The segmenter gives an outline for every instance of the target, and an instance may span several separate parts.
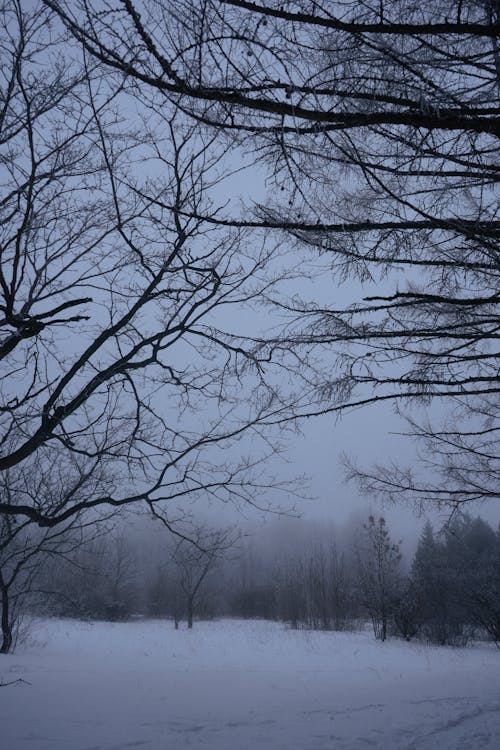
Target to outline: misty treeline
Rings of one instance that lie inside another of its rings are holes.
[[[362,628],[371,623],[375,637],[382,640],[392,636],[409,640],[417,638],[440,645],[465,645],[472,637],[500,642],[500,530],[494,530],[485,520],[465,515],[454,519],[438,533],[427,522],[413,554],[406,551],[403,544],[393,539],[384,517],[355,518],[341,527],[289,519],[269,525],[257,535],[240,538],[231,530],[198,529],[195,543],[143,525],[133,531],[126,525],[102,535],[95,535],[63,558],[47,554],[34,579],[31,572],[22,575],[10,595],[17,604],[16,618],[24,611],[53,616],[95,620],[126,620],[142,618],[169,618],[176,629],[183,620],[190,629],[196,619],[221,617],[260,618],[283,621],[293,628],[346,631]]]

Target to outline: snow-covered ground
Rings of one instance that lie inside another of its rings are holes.
[[[485,643],[463,650],[397,642],[376,643],[370,633],[294,632],[279,624],[255,621],[219,621],[195,624],[193,631],[175,631],[169,622],[145,621],[123,624],[52,621],[38,622],[34,641],[15,654],[0,657],[0,680],[6,682],[20,678],[27,681],[0,688],[0,749],[5,750],[95,750],[203,748],[207,750],[357,750],[368,747],[389,750],[475,750],[500,748],[500,651]]]

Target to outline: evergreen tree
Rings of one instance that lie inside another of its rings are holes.
[[[375,637],[383,641],[386,640],[390,618],[393,614],[400,584],[400,566],[401,556],[399,545],[391,541],[385,519],[381,517],[377,520],[371,514],[367,522],[364,526],[364,541],[358,556],[361,595],[363,605],[368,612],[372,621]]]

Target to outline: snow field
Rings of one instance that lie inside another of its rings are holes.
[[[467,649],[441,648],[398,641],[376,642],[371,633],[330,633],[293,631],[278,623],[227,620],[196,623],[194,629],[175,631],[171,622],[93,623],[51,620],[37,622],[34,643],[0,659],[0,679],[7,682],[21,678],[27,682],[0,688],[0,750],[121,750],[125,748],[231,750],[357,750],[362,747],[389,750],[496,750],[500,747],[500,651],[490,644],[479,644]]]

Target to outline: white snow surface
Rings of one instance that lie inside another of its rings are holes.
[[[441,648],[398,641],[376,642],[370,632],[346,633],[293,631],[278,623],[227,620],[196,623],[193,630],[175,631],[171,623],[155,620],[116,624],[52,620],[37,622],[36,639],[13,655],[0,656],[0,681],[26,680],[0,689],[0,750],[95,750],[203,748],[209,750],[360,750],[367,747],[388,750],[475,750],[500,748],[500,651],[490,644],[477,644],[466,649]]]

